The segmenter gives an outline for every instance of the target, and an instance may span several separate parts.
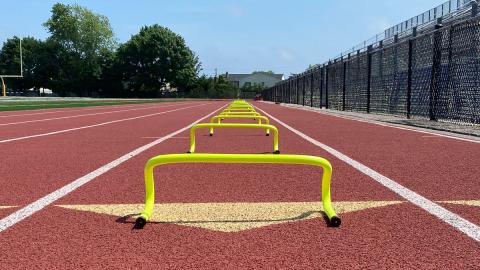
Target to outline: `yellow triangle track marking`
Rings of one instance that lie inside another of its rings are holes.
[[[480,200],[460,200],[458,201],[442,201],[441,203],[455,204],[460,205],[472,206],[476,206],[480,207]]]
[[[216,231],[229,232],[235,232],[277,224],[295,222],[303,220],[321,217],[322,203],[318,202],[277,202],[273,203],[180,203],[156,204],[154,212],[149,221],[152,222],[176,224],[186,226],[197,227]],[[122,217],[140,213],[143,208],[144,204],[97,204],[95,205],[57,205],[63,208]],[[353,212],[403,203],[400,201],[367,201],[365,202],[335,202],[334,206],[338,214]]]

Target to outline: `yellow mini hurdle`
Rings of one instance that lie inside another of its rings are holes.
[[[227,106],[248,106],[252,107],[252,105],[248,103],[231,103]]]
[[[263,116],[258,116],[240,115],[226,115],[222,116],[215,116],[211,118],[210,123],[215,123],[216,121],[219,125],[223,119],[250,119],[257,120],[258,118],[258,123],[259,125],[263,124],[270,125],[269,120],[267,117]],[[213,136],[214,132],[214,128],[210,128],[210,136]],[[270,133],[268,128],[266,131],[266,136],[269,136]]]
[[[231,107],[250,107],[254,108],[253,107],[251,104],[247,103],[230,103],[230,104],[226,106]]]
[[[144,170],[145,178],[145,205],[144,209],[136,220],[134,228],[138,229],[142,229],[153,213],[155,201],[154,174],[154,169],[161,165],[191,163],[199,163],[250,164],[279,164],[306,165],[317,166],[323,168],[323,173],[321,187],[321,195],[323,206],[323,210],[329,221],[330,226],[338,228],[341,224],[341,220],[336,214],[331,201],[330,187],[331,183],[332,167],[329,161],[321,157],[298,155],[276,155],[254,154],[173,154],[169,155],[160,155],[152,158],[147,162]]]
[[[254,109],[254,107],[250,105],[233,105],[231,104],[227,106],[226,109]]]
[[[261,116],[261,114],[257,112],[223,112],[218,115],[218,116],[227,115],[248,115],[257,116]]]
[[[221,112],[224,112],[230,113],[239,112],[256,112],[255,109],[246,108],[244,109],[226,109]]]
[[[273,154],[280,154],[279,147],[278,130],[275,126],[269,125],[250,124],[228,123],[223,124],[211,123],[204,123],[202,124],[198,124],[191,127],[190,132],[190,149],[188,153],[195,153],[195,130],[203,128],[243,128],[258,129],[273,130]]]
[[[236,100],[232,102],[230,103],[232,104],[250,104],[244,100]]]
[[[253,106],[251,104],[247,103],[231,103],[227,106]]]

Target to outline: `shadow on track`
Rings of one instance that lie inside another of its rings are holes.
[[[153,221],[147,222],[150,224],[194,224],[217,223],[246,223],[244,222],[253,223],[278,222],[282,222],[297,221],[305,219],[314,214],[321,214],[328,227],[331,227],[329,220],[325,213],[322,211],[307,211],[297,216],[293,217],[278,219],[264,219],[242,220],[191,220],[187,221],[183,220],[163,222]],[[140,213],[134,213],[117,218],[116,221],[117,223],[126,224],[130,224],[135,225],[135,217],[140,215]],[[132,230],[137,228],[133,226]]]

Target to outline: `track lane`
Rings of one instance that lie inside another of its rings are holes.
[[[287,165],[215,165],[190,164],[186,165],[171,165],[158,169],[160,179],[166,178],[159,190],[165,189],[170,191],[160,195],[164,202],[217,202],[228,201],[261,202],[278,201],[280,197],[282,201],[318,201],[320,182],[320,172],[317,168],[302,167],[301,172],[308,179],[307,184],[302,184],[302,179],[298,179],[299,167]],[[139,197],[142,202],[144,193],[143,170],[146,160],[155,155],[171,153],[185,153],[188,149],[188,132],[184,132],[166,143],[158,146],[129,161],[120,168],[113,170],[97,180],[82,188],[91,192],[98,191],[109,195],[94,200],[100,203],[111,203],[123,200],[126,203],[138,203]],[[289,138],[284,143],[286,131],[282,130],[280,137],[280,149],[282,153],[309,154],[324,156],[331,159],[334,167],[334,177],[332,181],[332,191],[341,188],[344,192],[333,192],[334,200],[349,201],[356,199],[365,200],[394,200],[396,196],[365,176],[320,150],[307,148],[301,139],[293,140]],[[222,129],[216,130],[214,138],[208,136],[208,128],[197,132],[196,145],[199,153],[211,152],[216,153],[266,153],[272,151],[272,138],[264,135],[262,131],[243,131]],[[92,200],[90,195],[85,196],[77,192],[67,198],[75,198],[75,202],[88,204]],[[272,172],[278,171],[278,180],[272,177]],[[360,187],[351,183],[359,182],[366,183]],[[113,184],[117,188],[113,193],[109,189]],[[209,179],[222,179],[218,183]]]
[[[0,111],[0,119],[7,118],[11,118],[13,119],[17,117],[32,116],[46,115],[50,114],[61,113],[78,112],[96,110],[115,108],[123,108],[134,107],[140,105],[145,105],[149,103],[141,103],[139,104],[130,104],[108,105],[95,106],[77,107],[51,108],[39,109],[24,110],[16,111]],[[167,103],[175,103],[173,102],[164,102]],[[155,104],[154,102],[149,104]]]
[[[151,141],[143,137],[152,136],[162,136],[189,123],[191,119],[199,114],[208,112],[224,103],[213,102],[206,105],[126,122],[122,122],[96,128],[61,134],[2,145],[0,153],[4,157],[4,163],[9,165],[0,167],[0,186],[0,205],[20,205],[30,202],[33,198],[37,198],[94,169],[102,164],[108,163],[114,157],[119,156]]]
[[[0,265],[6,267],[15,265],[17,269],[40,268],[86,268],[90,267],[110,269],[124,268],[127,264],[149,269],[169,268],[180,269],[245,268],[284,268],[315,269],[324,268],[353,269],[391,269],[399,267],[406,269],[437,269],[449,267],[456,267],[462,269],[475,269],[479,262],[477,246],[463,239],[446,235],[439,238],[433,231],[442,230],[443,226],[434,219],[413,220],[410,215],[417,213],[418,208],[406,205],[389,207],[388,211],[377,209],[349,214],[350,219],[354,221],[340,230],[333,230],[324,226],[322,222],[315,219],[296,223],[278,225],[236,233],[223,233],[196,228],[167,224],[150,225],[142,231],[131,231],[131,223],[123,224],[114,217],[64,209],[56,207],[50,207],[43,212],[2,235],[5,245],[0,246],[0,251],[9,255]],[[29,243],[29,248],[14,243]]]
[[[5,261],[6,266],[13,264],[31,266],[32,261],[41,266],[118,268],[127,265],[140,265],[144,268],[250,268],[261,265],[267,268],[300,268],[305,269],[332,268],[349,269],[380,268],[389,269],[397,267],[415,269],[457,267],[471,270],[480,263],[478,244],[422,210],[407,203],[343,214],[343,226],[339,230],[326,227],[325,222],[320,218],[270,226],[234,233],[226,233],[173,224],[150,224],[142,231],[131,231],[132,222],[112,216],[72,210],[51,206],[2,234],[7,243],[22,242],[36,243],[31,247],[6,245],[0,248],[19,259]],[[308,168],[246,165],[173,165],[156,170],[157,202],[197,203],[202,202],[258,202],[319,201],[319,172]],[[143,202],[143,166],[148,158],[163,153],[185,152],[189,146],[186,132],[145,152],[97,178],[55,204],[138,203]],[[334,168],[332,191],[334,201],[399,200],[397,196],[322,150],[314,147],[286,129],[277,125],[281,134],[280,149],[283,153],[302,153],[323,156],[331,160]],[[219,130],[211,139],[205,130],[197,136],[198,152],[266,152],[271,150],[271,138],[263,136],[262,132]]]
[[[278,116],[288,124],[300,130],[318,141],[325,141],[332,147],[346,154],[408,187],[435,200],[479,200],[480,186],[478,184],[478,168],[480,164],[480,144],[440,137],[434,138],[425,138],[422,133],[359,122],[311,112],[262,103],[257,103],[258,107],[265,109],[274,116]]]
[[[88,128],[94,128],[115,123],[135,120],[141,118],[149,117],[186,108],[192,108],[206,103],[190,103],[183,105],[177,105],[177,104],[166,106],[149,108],[145,110],[123,110],[125,111],[109,114],[97,114],[84,117],[77,117],[60,119],[53,121],[35,122],[18,125],[7,126],[1,129],[0,130],[0,144],[10,143],[27,139],[31,139],[39,137],[55,135],[59,133],[71,132]]]
[[[452,212],[423,196],[380,173],[337,150],[312,138],[271,115],[260,109],[264,114],[312,144],[321,148],[343,161],[364,174],[369,176],[374,180],[393,191],[406,200],[419,207],[458,230],[462,232],[474,240],[480,243],[480,226],[473,223],[457,214]]]
[[[106,114],[115,111],[141,110],[143,108],[149,108],[186,104],[190,102],[172,102],[170,103],[144,104],[126,106],[128,105],[118,106],[108,106],[99,108],[95,107],[89,107],[82,109],[77,110],[73,108],[69,108],[69,110],[62,110],[39,113],[35,112],[37,110],[33,110],[25,111],[29,113],[21,114],[14,114],[10,116],[4,116],[0,115],[0,125],[5,125],[13,123],[20,123],[30,121],[32,122],[65,117],[80,117],[80,115],[99,114],[105,113]]]

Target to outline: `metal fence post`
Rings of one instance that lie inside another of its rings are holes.
[[[367,105],[366,103],[367,107],[366,106],[367,113],[370,113],[370,105],[371,91],[371,87],[372,59],[372,54],[373,46],[371,45],[370,44],[367,48]]]
[[[305,106],[305,102],[306,86],[306,74],[305,74],[303,75],[302,76],[302,106]]]
[[[316,68],[315,70],[312,71],[312,73],[310,73],[310,107],[313,107],[313,83],[314,79],[313,74],[314,76]]]
[[[346,84],[347,66],[347,60],[344,60],[343,65],[343,81],[342,104],[342,110],[345,111],[346,105],[345,103],[346,99]],[[349,54],[347,59],[350,59],[350,54]]]
[[[280,84],[278,87],[280,91],[280,97],[281,103],[284,103],[285,102],[284,97],[284,89],[283,84]]]
[[[414,37],[411,39],[409,39],[408,58],[407,88],[407,107],[406,111],[407,115],[407,119],[411,119],[411,101],[412,81],[412,76],[413,46],[414,40],[413,38],[415,38],[417,33],[417,27],[415,27],[414,26],[412,36]]]
[[[440,81],[441,71],[441,56],[442,56],[441,52],[443,33],[440,29],[443,27],[442,22],[440,17],[435,26],[435,31],[433,34],[433,59],[432,64],[431,79],[429,99],[429,116],[430,120],[437,120],[436,114],[437,98],[437,94]]]
[[[329,61],[328,65],[326,67],[326,72],[325,70],[326,75],[325,88],[326,97],[325,100],[325,108],[328,109],[329,107],[328,89],[329,79],[329,69],[331,62]]]
[[[473,1],[472,4],[471,12],[471,16],[474,17],[478,15],[479,9],[479,5],[477,1]]]
[[[286,97],[287,103],[291,103],[291,96],[290,85],[290,81],[288,78],[286,82],[285,81],[286,93]]]
[[[295,89],[296,93],[296,103],[298,106],[299,102],[299,96],[298,77],[295,77],[294,80]]]
[[[324,65],[323,65],[320,70],[320,74],[319,91],[319,107],[322,108],[323,98],[323,93],[324,75],[324,69],[325,71]]]

